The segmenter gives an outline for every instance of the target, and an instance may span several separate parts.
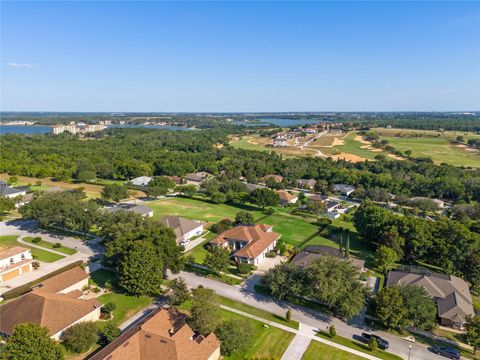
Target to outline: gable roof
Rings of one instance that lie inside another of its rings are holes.
[[[53,335],[68,327],[101,306],[101,305],[96,299],[85,300],[81,300],[67,294],[50,293],[41,289],[37,289],[8,302],[0,307],[0,311],[2,319],[0,323],[0,332],[8,335],[12,334],[15,325],[22,323],[34,323],[39,324],[47,328],[49,335]]]
[[[257,257],[273,243],[281,237],[281,235],[271,231],[272,226],[267,224],[248,225],[243,225],[237,226],[222,233],[211,241],[212,244],[221,245],[226,243],[230,240],[248,243],[236,252],[234,256],[253,259]]]
[[[268,175],[267,175],[261,178],[261,179],[265,181],[266,180],[270,178],[271,178],[277,182],[281,182],[283,180],[283,176],[280,175],[270,174]]]
[[[192,173],[187,175],[186,178],[188,181],[201,182],[205,181],[207,178],[211,176],[209,173],[202,171],[200,172]]]
[[[4,196],[17,194],[20,195],[26,193],[27,189],[23,188],[20,188],[10,187],[5,180],[0,180],[0,196]]]
[[[423,287],[431,296],[437,300],[437,306],[439,317],[458,322],[465,322],[467,315],[474,315],[473,303],[468,285],[465,281],[458,277],[451,275],[444,275],[431,272],[423,273],[418,273],[402,271],[390,271],[387,280],[387,286],[402,284],[403,285],[418,285]]]
[[[328,198],[329,197],[324,195],[318,194],[316,194],[309,197],[308,196],[308,201],[313,201],[322,202],[322,203],[326,201]]]
[[[311,187],[315,186],[316,182],[316,180],[314,179],[298,179],[297,182],[300,186],[307,186]]]
[[[147,206],[134,204],[123,203],[113,207],[104,208],[105,211],[111,212],[124,211],[128,211],[136,213],[143,216],[149,214],[153,212],[153,210]]]
[[[202,223],[185,218],[177,216],[164,216],[160,221],[169,227],[173,229],[176,235],[177,239],[181,238],[186,234],[193,230],[194,230],[203,225]]]
[[[293,195],[284,190],[278,190],[277,192],[279,196],[281,202],[289,202],[294,201],[299,198],[297,197],[299,196]]]
[[[319,258],[323,256],[332,256],[348,261],[355,267],[362,272],[365,262],[364,260],[352,257],[346,258],[340,249],[322,245],[311,245],[307,246],[292,259],[291,262],[293,264],[300,267],[305,267],[309,266],[312,262]]]
[[[77,267],[70,269],[59,274],[40,283],[39,288],[44,291],[52,292],[56,293],[61,291],[81,281],[89,278],[89,275],[81,268],[77,266]]]
[[[129,181],[134,185],[139,186],[143,186],[148,185],[149,182],[153,180],[153,178],[148,176],[142,176],[135,178]]]
[[[342,184],[334,184],[333,186],[334,190],[345,194],[352,192],[355,190],[355,187],[351,186],[352,185]]]
[[[219,349],[220,343],[213,333],[205,337],[201,335],[194,333],[191,329],[185,322],[185,316],[172,309],[166,309],[158,308],[151,313],[142,321],[122,334],[116,339],[101,350],[89,358],[91,360],[99,360],[103,359],[114,360],[148,360],[152,359],[175,360],[207,360]]]

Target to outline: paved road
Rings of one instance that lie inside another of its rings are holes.
[[[16,220],[9,222],[0,222],[0,235],[17,235],[21,238],[29,236],[30,237],[40,236],[44,240],[54,243],[58,242],[68,247],[76,249],[77,253],[71,256],[63,254],[64,258],[52,263],[47,263],[41,262],[39,269],[10,280],[6,283],[0,284],[0,295],[7,291],[37,279],[49,273],[72,263],[80,260],[85,262],[94,258],[100,257],[103,252],[103,248],[99,243],[99,239],[84,241],[77,238],[67,236],[52,234],[39,229],[35,221]],[[98,266],[93,265],[92,269],[97,270]],[[38,247],[33,244],[25,243],[30,246]]]
[[[219,295],[230,298],[267,311],[280,316],[284,316],[287,309],[291,309],[293,319],[301,323],[312,327],[319,330],[326,330],[331,325],[335,325],[338,334],[345,337],[357,339],[363,331],[370,330],[364,326],[350,322],[348,323],[313,310],[302,307],[283,301],[259,294],[253,291],[253,286],[255,279],[248,279],[246,284],[238,286],[232,286],[187,272],[182,272],[177,275],[169,275],[173,278],[178,277],[183,277],[191,289],[200,285],[215,290]],[[401,338],[385,332],[378,331],[374,332],[391,342],[389,351],[408,359],[409,345],[412,345],[410,359],[415,360],[442,360],[446,359],[428,351],[427,346],[419,343],[412,344]]]

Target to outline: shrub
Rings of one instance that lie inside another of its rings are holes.
[[[118,328],[111,322],[106,322],[101,332],[100,333],[100,337],[101,343],[106,345],[107,344],[111,342],[120,335],[121,332],[119,328]]]
[[[265,254],[267,255],[264,255],[268,258],[275,258],[277,254],[276,253],[275,251],[271,251]]]
[[[57,244],[56,242],[53,246],[53,248],[60,248],[61,246],[61,244],[57,242]]]
[[[33,261],[32,263],[32,267],[35,271],[36,270],[40,267],[40,263],[37,261]]]
[[[241,274],[246,274],[250,273],[251,269],[251,265],[246,263],[238,263],[237,266],[238,272]]]
[[[81,322],[68,328],[64,333],[64,346],[69,350],[76,353],[83,353],[89,350],[92,346],[97,340],[98,336],[98,329],[96,324],[92,322]]]
[[[105,280],[104,287],[103,285],[104,289],[105,289],[109,291],[110,291],[114,288],[113,287],[112,283],[108,280],[106,282]]]
[[[376,339],[377,338],[372,337],[368,343],[368,347],[371,352],[373,352],[377,350],[378,348],[378,343]]]
[[[35,237],[30,241],[33,243],[37,243],[41,242],[42,239],[39,237]]]
[[[102,312],[105,312],[110,313],[116,309],[116,304],[112,302],[108,302],[101,308]]]
[[[291,311],[289,308],[286,313],[286,316],[285,317],[287,321],[290,321],[291,319]]]
[[[96,287],[92,287],[91,290],[91,291],[95,293],[99,293],[101,291],[100,288]]]
[[[336,336],[336,329],[334,325],[331,325],[329,328],[329,335],[332,339],[333,338]]]
[[[264,210],[264,213],[267,215],[273,215],[275,212],[276,211],[272,208],[268,208]]]

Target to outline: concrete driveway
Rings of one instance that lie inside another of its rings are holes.
[[[103,252],[103,248],[99,243],[99,238],[86,241],[77,238],[49,233],[40,229],[35,221],[16,220],[9,222],[0,222],[0,235],[17,235],[19,238],[40,236],[44,240],[54,243],[58,242],[63,245],[77,250],[77,254],[69,255],[62,254],[64,258],[51,263],[40,262],[40,268],[10,280],[5,283],[0,284],[0,295],[7,291],[35,280],[53,271],[80,260],[86,262],[102,256]],[[91,268],[95,269],[99,266],[94,266]],[[33,246],[31,243],[27,246]]]

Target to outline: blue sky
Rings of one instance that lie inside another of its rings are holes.
[[[200,2],[1,2],[1,109],[7,111],[314,111],[381,111],[480,110],[480,2]]]

